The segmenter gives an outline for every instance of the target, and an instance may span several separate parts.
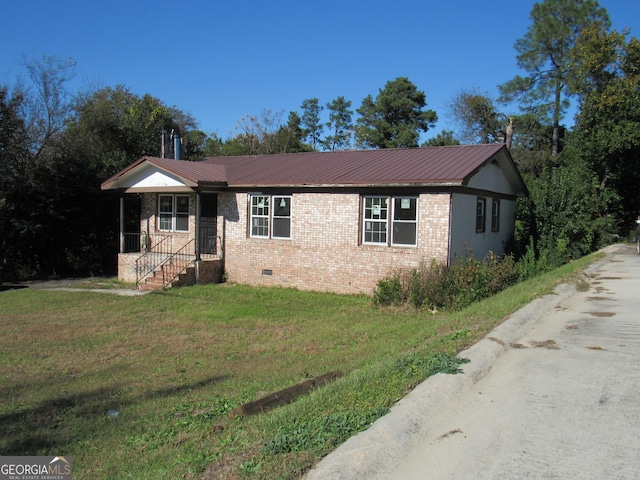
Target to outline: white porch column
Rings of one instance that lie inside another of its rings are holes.
[[[120,221],[119,219],[120,224],[119,228],[120,236],[120,248],[119,253],[124,253],[125,249],[125,245],[124,226],[125,228],[124,219],[124,195],[120,195]]]

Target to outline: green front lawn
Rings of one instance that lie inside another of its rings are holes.
[[[178,288],[137,297],[124,297],[106,293],[25,289],[0,292],[0,454],[5,455],[71,455],[75,479],[296,478],[356,431],[365,428],[432,372],[456,368],[453,356],[488,332],[510,313],[571,278],[594,259],[589,257],[511,288],[464,311],[451,314],[374,307],[369,297],[306,292],[276,288],[255,288],[229,284]],[[286,406],[259,415],[231,418],[228,414],[234,407],[310,378],[337,370],[344,374],[340,379]]]

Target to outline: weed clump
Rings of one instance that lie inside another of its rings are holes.
[[[416,308],[427,308],[431,310],[459,310],[475,302],[493,295],[518,282],[522,278],[512,255],[499,257],[491,252],[482,260],[477,260],[470,253],[464,258],[458,257],[453,264],[448,265],[435,261],[425,262],[417,269],[396,272],[393,276],[384,278],[379,281],[374,292],[373,301],[377,306],[385,306],[409,304]]]
[[[388,413],[388,407],[378,407],[364,410],[357,409],[349,411],[339,411],[323,416],[302,420],[293,420],[290,424],[280,428],[272,439],[265,443],[264,449],[266,454],[281,454],[302,451],[325,446],[334,447],[343,442],[356,433],[365,430],[377,419]]]

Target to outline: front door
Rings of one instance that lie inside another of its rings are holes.
[[[213,193],[204,193],[200,195],[200,203],[199,242],[200,253],[214,255],[218,254],[217,235],[217,194]]]

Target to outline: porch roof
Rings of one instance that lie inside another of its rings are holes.
[[[208,165],[201,162],[194,162],[145,156],[110,178],[101,184],[102,190],[117,189],[135,190],[156,189],[166,187],[174,187],[176,182],[187,188],[196,188],[203,183],[226,186],[225,166],[221,165]],[[151,173],[144,174],[143,169],[151,170],[162,176],[162,180],[151,183],[144,183],[144,179],[149,177]]]
[[[502,144],[488,144],[401,149],[359,150],[228,157],[210,157],[198,162],[144,157],[103,183],[102,189],[128,189],[136,177],[135,172],[147,164],[181,181],[186,187],[195,188],[214,185],[242,188],[269,187],[327,187],[360,186],[464,186],[485,165],[493,161],[499,165],[512,186],[514,193],[519,196],[527,195],[526,187],[506,147]]]

